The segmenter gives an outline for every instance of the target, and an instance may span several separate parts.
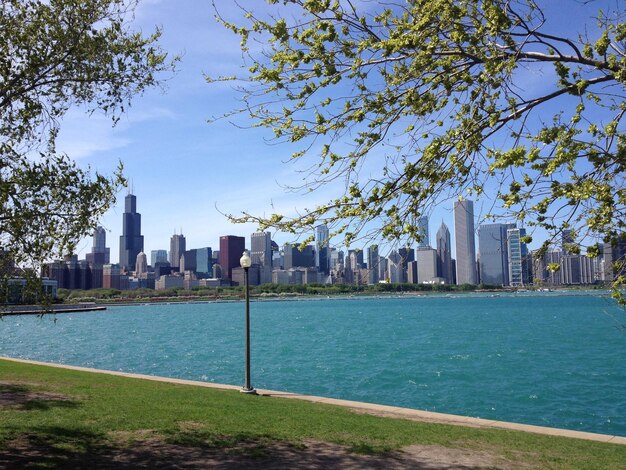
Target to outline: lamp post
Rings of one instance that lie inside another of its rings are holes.
[[[250,322],[249,299],[249,269],[251,265],[251,259],[248,250],[245,250],[240,260],[240,264],[244,271],[245,297],[246,323],[246,354],[245,383],[243,387],[240,391],[243,393],[252,394],[256,394],[256,390],[251,386],[250,371]]]

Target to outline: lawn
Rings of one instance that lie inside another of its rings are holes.
[[[256,464],[263,468],[283,468],[287,466],[364,466],[374,468],[432,468],[426,464],[464,465],[469,468],[547,468],[616,469],[626,467],[626,446],[519,432],[418,422],[356,413],[346,408],[291,399],[246,395],[233,391],[166,383],[70,370],[0,360],[0,467],[35,468],[121,468],[154,467],[203,468],[207,466],[226,468]]]

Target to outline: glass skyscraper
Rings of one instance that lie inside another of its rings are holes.
[[[119,262],[121,270],[131,271],[135,271],[135,265],[138,253],[143,252],[144,242],[144,238],[141,234],[141,214],[137,213],[136,208],[136,196],[129,193],[125,198],[125,211],[123,215],[123,233],[120,237],[120,251]]]

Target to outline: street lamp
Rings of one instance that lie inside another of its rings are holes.
[[[250,371],[250,322],[249,299],[249,269],[251,265],[251,259],[248,250],[244,250],[242,257],[240,259],[240,264],[244,271],[245,296],[246,322],[246,358],[245,381],[244,387],[240,391],[243,393],[252,394],[256,394],[256,390],[251,386]]]

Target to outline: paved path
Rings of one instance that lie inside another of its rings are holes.
[[[262,389],[257,389],[258,395],[280,398],[295,399],[346,407],[360,412],[397,418],[437,423],[486,428],[493,428],[529,432],[546,435],[567,437],[626,445],[626,437],[585,432],[516,423],[476,418],[383,405],[321,397]],[[0,359],[17,362],[68,369],[73,370],[172,383],[227,390],[242,390],[238,386],[162,377],[104,370],[27,360],[23,360],[0,356]]]

